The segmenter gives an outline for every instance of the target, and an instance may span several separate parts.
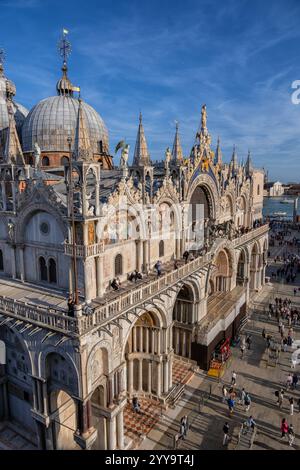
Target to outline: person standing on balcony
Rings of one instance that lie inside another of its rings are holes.
[[[189,252],[187,250],[183,253],[183,257],[185,261],[185,264],[187,264],[189,256]]]
[[[71,295],[70,295],[68,299],[67,306],[68,304],[68,316],[73,317],[74,317],[74,302]]]
[[[158,260],[154,267],[155,268],[157,272],[157,276],[160,277],[162,273],[162,264],[160,260]]]

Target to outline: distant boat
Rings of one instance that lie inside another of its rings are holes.
[[[294,202],[294,200],[292,199],[283,199],[285,200],[281,200],[280,203],[283,204],[293,204]]]

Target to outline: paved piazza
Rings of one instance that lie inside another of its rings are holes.
[[[295,391],[286,391],[282,409],[278,408],[275,391],[286,387],[286,379],[289,372],[295,372],[291,367],[291,351],[281,352],[279,360],[276,366],[268,365],[268,357],[266,343],[262,336],[262,330],[266,328],[266,333],[278,338],[278,322],[274,318],[270,320],[263,311],[275,297],[290,298],[296,307],[300,309],[300,291],[295,298],[293,290],[300,285],[300,277],[298,272],[295,282],[291,285],[275,282],[270,285],[266,285],[254,300],[256,306],[246,327],[243,332],[252,336],[251,351],[247,350],[242,360],[239,346],[232,349],[232,360],[225,374],[219,383],[200,371],[196,373],[186,388],[186,393],[174,409],[164,412],[164,417],[150,432],[139,448],[144,449],[174,449],[174,436],[179,433],[180,420],[183,415],[188,414],[190,427],[186,439],[178,441],[177,449],[195,450],[224,449],[222,444],[223,436],[222,429],[225,421],[229,421],[231,439],[228,446],[228,450],[247,449],[247,440],[241,440],[238,447],[238,437],[241,425],[251,414],[257,425],[257,431],[252,450],[267,450],[276,449],[287,450],[300,449],[300,437],[299,410],[297,402],[300,397],[300,384]],[[229,416],[227,404],[222,404],[222,384],[230,384],[233,369],[237,374],[237,389],[245,388],[250,395],[252,402],[249,412],[245,412],[245,407],[238,404],[232,416]],[[290,447],[287,441],[281,439],[280,427],[282,418],[286,418],[289,424],[293,424],[294,430],[296,435],[294,445]],[[275,272],[282,263],[274,263],[274,256],[278,256],[287,251],[286,247],[277,246],[270,248],[271,253],[267,274]],[[288,398],[294,396],[294,414],[290,417],[290,407]],[[300,328],[299,323],[294,329],[294,339],[300,340]],[[300,366],[296,366],[295,371],[299,374]],[[299,236],[299,232],[293,232],[292,236]],[[295,249],[288,252],[296,253]]]

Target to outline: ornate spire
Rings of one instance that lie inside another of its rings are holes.
[[[7,107],[9,119],[9,124],[5,146],[4,155],[4,159],[6,163],[11,164],[21,165],[25,165],[24,157],[18,136],[15,122],[14,113],[11,101],[7,99]]]
[[[236,170],[238,165],[236,149],[236,147],[234,144],[233,148],[233,152],[231,162],[233,171],[234,170]]]
[[[215,157],[214,161],[215,165],[222,165],[222,154],[220,146],[220,138],[218,137],[216,150],[215,155]]]
[[[140,112],[139,119],[139,124],[136,142],[134,154],[133,165],[136,166],[146,166],[151,165],[150,156],[148,150],[143,126],[142,121],[142,115]]]
[[[250,150],[249,149],[248,154],[245,166],[246,175],[249,176],[253,171],[252,159],[251,158]]]
[[[82,107],[82,100],[80,99],[77,101],[79,102],[77,120],[75,135],[74,147],[73,154],[73,158],[77,161],[88,161],[92,159],[93,155],[91,148],[89,136],[87,129],[84,115]]]
[[[182,163],[183,159],[183,154],[181,145],[180,141],[179,132],[179,125],[177,121],[176,123],[176,130],[173,144],[172,153],[172,159],[174,163]]]

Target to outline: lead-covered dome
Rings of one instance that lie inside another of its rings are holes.
[[[69,152],[67,139],[70,135],[74,138],[78,114],[79,100],[70,96],[55,96],[40,101],[29,113],[22,127],[22,140],[23,152],[32,152],[36,141],[40,147],[42,152]],[[91,106],[86,103],[82,102],[82,107],[85,119],[86,127],[89,135],[91,147],[94,154],[109,153],[109,139],[107,129],[101,117]]]

